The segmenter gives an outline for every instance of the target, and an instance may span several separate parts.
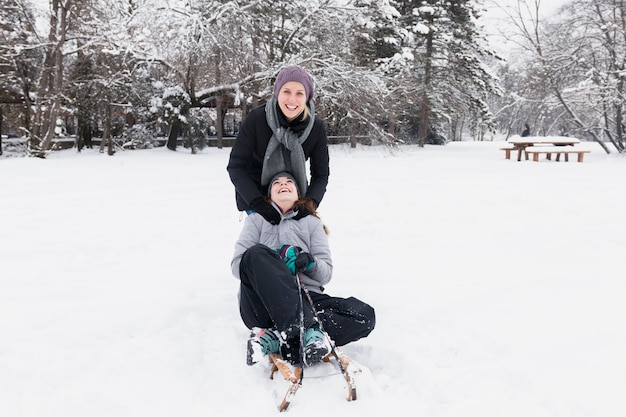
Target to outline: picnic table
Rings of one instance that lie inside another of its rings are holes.
[[[565,155],[565,161],[568,161],[568,153],[574,153],[578,154],[578,162],[582,162],[583,155],[589,151],[573,147],[581,142],[576,138],[560,136],[533,136],[521,137],[516,135],[508,139],[509,146],[500,148],[506,151],[506,159],[510,159],[511,152],[517,151],[517,160],[520,161],[523,152],[527,161],[528,159],[528,153],[533,154],[533,160],[538,162],[538,154],[543,153],[547,154],[547,159],[551,159],[551,154],[554,153],[557,155],[556,159],[558,162],[561,152]]]

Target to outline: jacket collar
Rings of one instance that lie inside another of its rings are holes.
[[[274,208],[280,213],[283,219],[289,219],[295,216],[297,212],[293,210],[290,210],[284,213],[282,213],[282,212],[278,205],[277,205],[272,201],[271,203]]]

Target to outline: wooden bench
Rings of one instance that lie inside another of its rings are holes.
[[[538,162],[540,154],[546,154],[546,159],[551,160],[551,155],[556,153],[556,161],[560,161],[560,155],[563,154],[565,163],[569,160],[568,157],[569,154],[578,154],[577,162],[583,163],[584,153],[590,153],[590,150],[581,149],[575,146],[530,146],[525,149],[526,155],[531,154],[533,161]]]
[[[511,153],[513,151],[519,151],[519,149],[511,146],[507,146],[509,147],[503,147],[499,149],[505,151],[505,159],[510,159]]]

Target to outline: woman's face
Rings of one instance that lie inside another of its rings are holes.
[[[283,212],[290,210],[298,199],[297,187],[292,179],[287,177],[279,177],[272,182],[270,192],[270,196],[273,202],[274,202],[280,207]]]
[[[280,109],[289,121],[293,120],[301,114],[306,105],[306,91],[304,85],[295,81],[291,81],[284,84],[280,90],[277,98]]]

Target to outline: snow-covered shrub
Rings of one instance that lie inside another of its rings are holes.
[[[122,136],[123,140],[123,145],[121,146],[125,149],[149,149],[154,147],[157,145],[157,141],[154,136],[152,132],[144,125],[137,124],[130,128],[125,130]]]

